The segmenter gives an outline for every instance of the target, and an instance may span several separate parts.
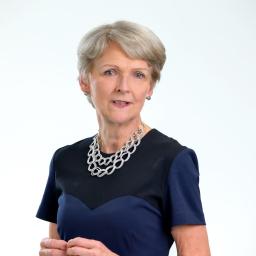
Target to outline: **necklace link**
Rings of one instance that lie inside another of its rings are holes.
[[[140,143],[144,133],[143,125],[135,131],[124,145],[116,153],[112,155],[107,157],[103,157],[100,151],[100,141],[99,134],[96,134],[93,139],[93,142],[90,144],[88,153],[87,154],[87,158],[88,170],[92,176],[102,177],[105,175],[111,175],[116,169],[120,169],[126,161],[128,161],[133,153],[135,152]],[[103,168],[99,167],[103,165]]]

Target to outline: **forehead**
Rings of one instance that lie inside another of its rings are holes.
[[[94,65],[92,66],[98,67],[106,65],[111,65],[123,67],[137,68],[150,69],[150,67],[146,61],[141,59],[135,59],[128,56],[124,51],[117,43],[111,42],[105,49],[100,57],[94,60]]]

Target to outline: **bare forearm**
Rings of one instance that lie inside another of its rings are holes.
[[[206,227],[204,226],[188,225],[184,226],[176,227],[172,229],[172,234],[174,238],[176,244],[177,250],[177,255],[180,256],[211,256],[210,251]]]

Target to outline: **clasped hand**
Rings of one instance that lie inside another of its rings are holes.
[[[67,242],[63,240],[54,239],[46,238],[41,241],[40,246],[41,248],[39,254],[41,256],[118,256],[118,255],[108,249],[104,244],[99,241],[84,238],[78,237],[73,239],[72,239]]]

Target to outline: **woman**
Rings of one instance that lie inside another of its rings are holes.
[[[56,150],[51,162],[49,177],[43,198],[36,217],[50,222],[49,238],[41,240],[40,256],[88,255],[107,256],[122,255],[137,256],[167,256],[174,241],[179,255],[210,255],[204,216],[201,204],[198,182],[199,175],[196,156],[193,150],[181,145],[175,140],[150,127],[143,122],[140,115],[145,99],[150,100],[155,84],[160,78],[160,73],[165,61],[165,49],[158,37],[150,30],[140,25],[125,21],[119,21],[111,24],[99,26],[85,35],[78,48],[78,63],[80,87],[96,111],[99,127],[98,133],[94,136]]]

